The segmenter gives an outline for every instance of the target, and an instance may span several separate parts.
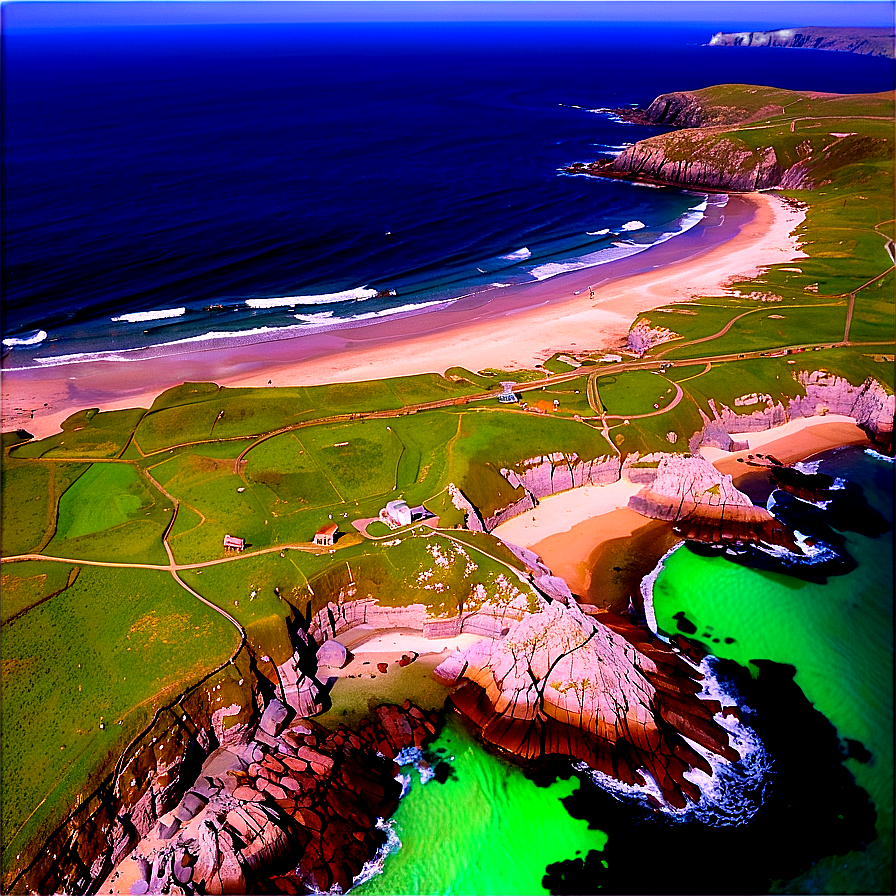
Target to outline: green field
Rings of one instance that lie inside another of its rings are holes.
[[[129,463],[95,463],[66,491],[60,500],[56,535],[47,547],[48,552],[55,555],[80,559],[112,560],[165,565],[168,559],[160,540],[172,513],[171,503],[162,495]]]
[[[228,658],[240,641],[236,629],[179,587],[167,573],[136,570],[81,567],[71,586],[2,626],[3,694],[2,710],[4,867],[15,854],[47,833],[71,807],[79,794],[86,795],[124,746],[150,719],[154,710]],[[46,563],[37,561],[33,570],[24,562],[21,578],[32,583],[34,596],[47,588]]]

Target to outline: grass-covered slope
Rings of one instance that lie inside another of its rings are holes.
[[[691,188],[727,191],[750,191],[755,189],[817,187],[850,177],[840,172],[851,166],[886,168],[893,156],[893,93],[846,95],[810,93],[744,85],[724,85],[686,93],[669,94],[656,99],[645,113],[648,120],[684,128],[638,141],[614,159],[576,168],[604,176],[615,176]]]

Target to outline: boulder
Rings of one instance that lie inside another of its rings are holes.
[[[348,663],[348,652],[344,645],[337,641],[331,639],[324,642],[318,650],[317,655],[318,664],[332,668],[341,669]]]

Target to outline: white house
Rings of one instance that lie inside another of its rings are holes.
[[[397,528],[401,526],[408,525],[412,522],[412,511],[404,500],[395,500],[387,503],[386,507],[380,511],[380,519],[392,528]]]

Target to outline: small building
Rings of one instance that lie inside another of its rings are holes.
[[[241,538],[225,534],[223,542],[223,546],[225,550],[230,550],[243,551],[245,547],[245,540]]]
[[[502,391],[499,395],[498,400],[503,403],[514,403],[519,401],[518,396],[513,392],[513,388],[516,382],[505,382],[501,381]]]
[[[391,528],[397,528],[401,526],[408,525],[412,522],[412,512],[405,501],[401,500],[395,500],[387,503],[386,507],[380,511],[380,520],[384,522]]]
[[[313,543],[320,546],[333,546],[338,528],[336,524],[332,523],[319,529],[314,536]]]

